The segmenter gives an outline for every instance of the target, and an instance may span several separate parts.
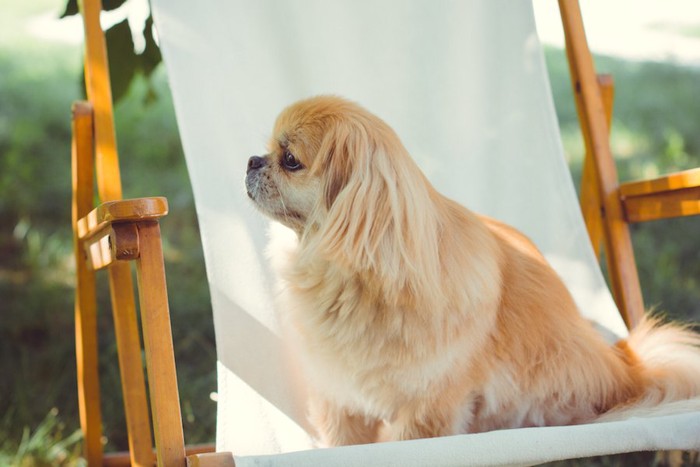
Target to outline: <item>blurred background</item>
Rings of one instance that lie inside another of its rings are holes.
[[[77,405],[73,311],[74,271],[70,225],[70,108],[73,101],[83,98],[81,21],[74,13],[76,3],[66,0],[0,0],[0,375],[0,448],[0,465],[80,465],[80,436]],[[210,305],[195,211],[167,82],[151,26],[147,0],[104,1],[111,11],[105,14],[115,99],[116,123],[125,197],[166,196],[172,208],[162,224],[177,368],[187,443],[213,442],[215,426],[215,347]],[[598,72],[613,73],[617,87],[611,140],[621,180],[626,181],[700,166],[700,5],[697,0],[633,1],[589,0],[581,3]],[[646,303],[674,319],[700,322],[700,216],[633,226],[633,241]],[[551,0],[534,1],[567,158],[576,184],[580,178],[583,150],[569,79],[558,8]],[[108,293],[105,282],[100,284],[99,318],[105,449],[127,449]]]

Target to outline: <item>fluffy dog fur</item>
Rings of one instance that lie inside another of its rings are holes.
[[[286,292],[284,310],[297,337],[313,396],[310,401],[310,416],[322,440],[329,445],[366,443],[382,439],[400,440],[515,427],[572,424],[624,417],[626,412],[700,395],[700,338],[679,326],[663,325],[649,319],[636,328],[628,339],[609,347],[582,317],[563,283],[529,239],[515,229],[494,220],[477,215],[438,193],[419,170],[394,132],[383,121],[353,103],[334,97],[316,97],[296,103],[283,111],[276,123],[269,154],[249,160],[246,182],[248,193],[259,210],[297,232],[298,246],[286,261],[282,274]]]

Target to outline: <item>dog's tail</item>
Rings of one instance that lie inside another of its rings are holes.
[[[612,421],[637,416],[670,415],[676,413],[696,410],[700,410],[700,335],[687,326],[676,324],[662,324],[658,319],[647,317],[633,329],[627,339],[618,343],[617,347],[625,353],[628,363],[642,385],[639,396],[628,402],[616,407],[602,415],[597,421]]]

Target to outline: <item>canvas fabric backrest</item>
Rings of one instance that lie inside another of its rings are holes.
[[[269,237],[288,234],[257,213],[247,198],[243,182],[247,160],[251,155],[264,154],[276,115],[294,100],[320,94],[340,95],[362,104],[394,128],[423,171],[438,190],[475,211],[503,220],[526,233],[539,247],[566,282],[583,314],[617,336],[626,332],[591,250],[563,152],[543,55],[536,33],[531,2],[504,0],[436,1],[426,0],[365,0],[343,1],[313,0],[207,0],[199,3],[183,0],[152,0],[154,15],[173,93],[178,122],[196,202],[213,305],[218,357],[218,403],[217,448],[242,454],[290,451],[311,446],[305,419],[304,385],[284,344],[279,317],[286,310],[274,300],[275,280],[265,252]]]

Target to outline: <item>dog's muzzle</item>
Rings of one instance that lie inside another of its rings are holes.
[[[251,199],[255,200],[260,187],[260,170],[266,166],[267,162],[266,158],[257,156],[253,156],[249,158],[247,166],[245,182],[247,194]]]

